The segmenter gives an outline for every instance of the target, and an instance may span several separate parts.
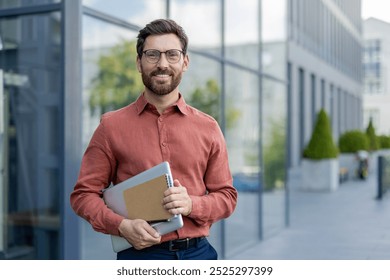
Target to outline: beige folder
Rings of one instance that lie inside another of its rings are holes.
[[[162,201],[164,197],[163,193],[166,191],[169,186],[167,175],[162,175],[155,178],[130,188],[123,191],[123,195],[127,210],[129,219],[142,219],[149,222],[161,221],[170,219],[173,215],[168,212],[163,206]]]

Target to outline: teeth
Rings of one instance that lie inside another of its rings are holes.
[[[169,77],[169,75],[163,74],[159,74],[155,76],[159,77]]]

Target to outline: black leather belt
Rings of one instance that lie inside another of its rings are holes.
[[[206,237],[199,237],[195,238],[190,238],[178,239],[164,242],[157,245],[155,245],[152,247],[168,249],[170,251],[174,251],[185,250],[190,248],[198,244],[201,240],[205,238]]]

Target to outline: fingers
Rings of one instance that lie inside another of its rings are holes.
[[[169,188],[164,194],[165,196],[163,200],[163,205],[164,207],[169,213],[174,214],[181,214],[187,216],[189,215],[192,209],[192,201],[189,195],[188,195],[186,187],[182,186],[179,181],[178,179],[174,180],[174,186],[173,188]]]
[[[147,224],[148,225],[143,228],[147,234],[155,238],[160,238],[160,234],[151,226],[147,223]]]
[[[134,220],[124,219],[121,223],[118,229],[121,235],[122,236],[127,239],[130,244],[136,249],[142,249],[160,243],[161,237],[155,229],[149,225],[146,221],[138,219]]]
[[[181,186],[181,185],[178,179],[175,179],[174,182],[174,186],[177,187]]]
[[[168,203],[164,205],[165,209],[170,213],[174,215],[179,214],[188,215],[188,210],[185,209],[188,209],[186,204],[183,203],[185,202],[179,202],[175,201],[175,202]]]

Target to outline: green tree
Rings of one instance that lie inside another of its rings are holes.
[[[220,92],[217,81],[213,80],[214,79],[209,79],[206,83],[205,88],[199,87],[195,88],[193,92],[189,96],[188,103],[207,114],[213,117],[218,121],[220,119],[219,115],[220,111],[219,100]]]
[[[109,49],[108,53],[100,56],[98,59],[98,65],[99,69],[97,74],[92,81],[92,88],[89,103],[91,109],[100,108],[102,113],[120,108],[125,106],[136,100],[143,88],[142,80],[136,66],[136,55],[135,41],[128,41],[122,40],[119,44]]]
[[[375,129],[372,122],[372,119],[370,119],[369,123],[366,129],[366,133],[369,141],[369,151],[375,151],[379,149],[379,143],[378,139],[376,135]]]
[[[205,87],[199,87],[195,88],[193,92],[189,96],[188,103],[205,113],[208,114],[214,118],[220,123],[220,90],[217,81],[213,79],[209,79],[206,83]],[[229,107],[226,114],[226,125],[227,129],[232,128],[241,114],[239,110]]]
[[[265,190],[269,190],[274,189],[278,182],[285,182],[285,153],[286,149],[285,144],[286,144],[285,129],[282,124],[274,122],[271,129],[271,140],[268,145],[264,148],[264,174]]]
[[[323,159],[336,158],[338,155],[338,149],[334,143],[332,136],[330,123],[329,122],[328,117],[325,111],[321,109],[317,116],[316,123],[310,140],[308,145],[304,150],[303,154],[304,158],[315,159]]]

